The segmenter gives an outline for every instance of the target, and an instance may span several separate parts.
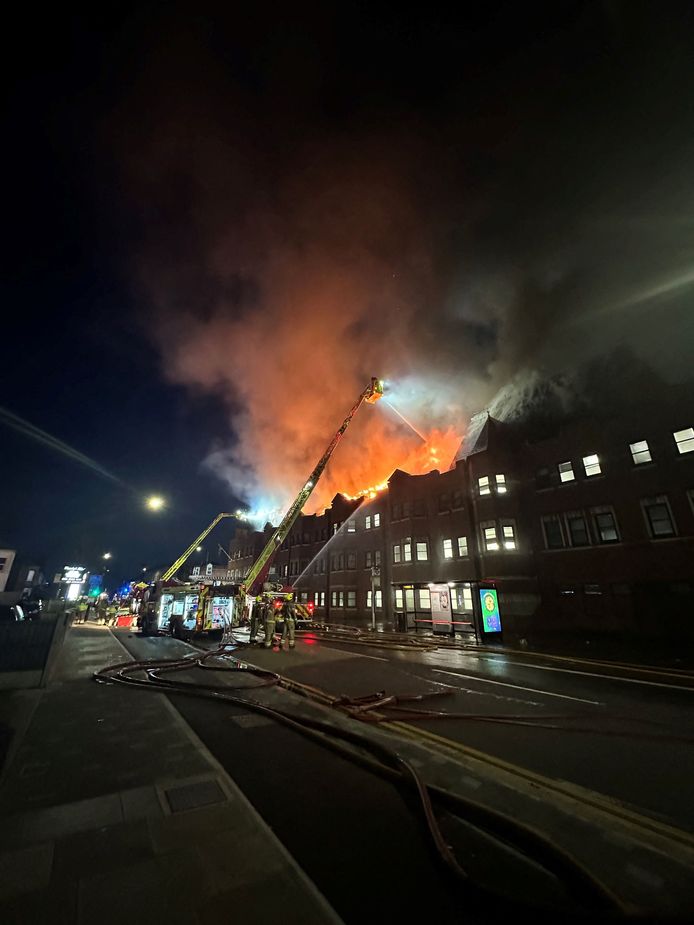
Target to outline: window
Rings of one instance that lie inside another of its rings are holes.
[[[337,523],[333,524],[333,535],[336,535],[341,525],[340,523]]]
[[[401,547],[398,545],[393,545],[393,561],[396,565],[401,562]]]
[[[334,591],[331,594],[331,606],[336,608],[337,604],[337,593],[338,592]]]
[[[679,453],[684,454],[694,452],[694,428],[690,427],[683,430],[672,433]]]
[[[632,456],[632,460],[635,465],[647,463],[652,461],[652,457],[650,451],[647,441],[643,440],[630,444],[630,451]]]
[[[378,512],[373,514],[373,525],[375,528],[380,527],[380,513]]]
[[[543,467],[538,469],[535,476],[536,487],[537,491],[551,487],[551,473],[549,467]]]
[[[583,457],[583,463],[586,476],[590,477],[601,474],[601,466],[597,454],[593,454]]]
[[[313,596],[314,600],[314,606],[319,606],[320,604],[320,594],[321,592],[316,591]]]
[[[417,561],[428,561],[428,543],[425,539],[424,541],[416,541],[416,557]]]
[[[491,493],[490,480],[489,476],[479,477],[478,482],[479,493],[482,497],[482,495],[488,495]]]
[[[559,549],[565,547],[564,535],[560,517],[556,515],[548,515],[542,518],[542,524],[545,542],[546,549]]]
[[[419,597],[419,608],[425,610],[430,610],[431,608],[430,592],[428,588],[426,589],[419,589],[418,593]]]
[[[345,558],[343,553],[340,553],[337,558],[337,567],[339,571],[340,571],[344,570],[345,564]]]
[[[351,552],[347,554],[347,569],[356,569],[356,553]]]
[[[35,574],[35,570],[33,569],[29,569],[27,573],[26,579],[27,583],[33,581]]]
[[[382,590],[378,588],[375,592],[375,605],[377,609],[382,609]]]
[[[494,523],[486,524],[481,525],[485,551],[495,551],[499,550],[499,546],[496,527]]]
[[[590,545],[590,539],[587,524],[585,518],[581,512],[574,512],[566,515],[566,520],[571,546],[576,547]]]
[[[404,562],[410,562],[412,559],[412,549],[411,540],[408,538],[403,545],[403,558]]]
[[[497,474],[495,477],[496,486],[496,490],[498,494],[506,493],[507,489],[506,483],[506,479],[504,474]]]
[[[403,518],[408,518],[412,517],[412,502],[408,501],[402,503],[402,512]]]
[[[344,592],[339,590],[338,595],[338,606],[340,607],[344,607]]]
[[[382,608],[382,590],[376,590],[375,592],[374,605],[376,609]],[[371,609],[372,601],[372,591],[368,589],[366,597],[367,607]],[[398,592],[402,601],[402,591],[396,591],[396,606],[398,606],[397,601]]]
[[[365,568],[371,568],[373,564],[373,555],[371,551],[367,551],[365,554]]]
[[[517,549],[515,530],[514,524],[510,523],[505,523],[501,525],[504,550],[513,550]]]
[[[372,523],[372,519],[371,515],[366,515],[365,520],[365,529],[370,531]]]
[[[400,504],[392,504],[391,514],[392,520],[396,521],[402,518],[402,509]]]
[[[450,509],[450,496],[448,493],[444,493],[439,496],[438,509],[440,513],[444,512],[448,512]]]
[[[460,612],[472,612],[473,608],[472,589],[468,586],[456,587],[451,589],[452,606],[455,611]]]
[[[372,600],[372,592],[369,588],[366,593],[366,604],[367,608],[371,608]]]
[[[396,609],[402,609],[404,605],[403,594],[403,589],[395,589],[395,605]]]
[[[356,607],[356,591],[352,590],[347,591],[347,607],[351,608]]]
[[[332,571],[336,571],[337,569],[337,556],[335,555],[331,555],[330,558],[330,570]]]
[[[641,504],[645,515],[649,531],[652,538],[667,537],[674,536],[676,532],[675,526],[671,510],[666,496],[658,496],[658,497],[642,500]]]
[[[575,475],[571,461],[567,461],[558,464],[558,469],[560,480],[563,483],[575,480]]]
[[[443,553],[444,559],[453,559],[453,546],[452,539],[443,539]]]
[[[347,530],[347,532],[352,533],[356,532],[356,524],[354,520],[355,519],[352,519],[348,521]]]
[[[616,519],[613,510],[608,507],[603,507],[599,508],[595,508],[591,511],[595,525],[597,538],[599,543],[603,544],[619,542],[619,538]]]
[[[288,577],[288,564],[284,564],[283,569],[283,575],[284,577]]]
[[[424,500],[420,499],[415,499],[413,507],[413,512],[415,517],[426,516],[426,506]]]
[[[467,537],[462,536],[457,538],[458,550],[458,554],[461,558],[468,556],[468,546]]]

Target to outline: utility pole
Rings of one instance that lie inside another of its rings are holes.
[[[372,631],[376,632],[376,608],[375,601],[376,579],[378,579],[378,583],[380,588],[380,567],[376,566],[372,566],[371,571],[371,615]]]

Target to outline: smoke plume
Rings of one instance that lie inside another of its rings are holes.
[[[351,494],[381,482],[398,466],[416,473],[449,466],[471,414],[491,404],[511,415],[518,376],[550,375],[623,342],[645,355],[654,343],[662,346],[683,321],[683,302],[693,277],[685,272],[694,230],[676,221],[692,191],[679,182],[689,162],[687,132],[669,136],[667,152],[651,133],[651,157],[666,155],[672,169],[656,173],[645,190],[642,121],[649,113],[649,98],[636,118],[622,104],[631,82],[603,61],[581,83],[563,70],[561,41],[540,53],[517,50],[493,83],[467,84],[447,63],[446,86],[427,87],[431,95],[418,108],[416,92],[394,99],[368,95],[362,81],[336,92],[329,54],[337,40],[330,27],[320,24],[322,44],[304,37],[296,47],[262,39],[262,81],[243,57],[230,65],[208,36],[174,24],[106,125],[129,208],[138,210],[133,266],[145,330],[158,348],[163,374],[173,382],[221,398],[228,410],[229,430],[200,448],[204,463],[252,506],[282,507],[299,487],[371,375],[386,379],[388,400],[427,438],[423,440],[383,403],[363,408],[340,445],[312,502],[317,509],[339,491]],[[597,23],[594,42],[620,45],[625,73],[643,66],[641,56],[622,47],[611,23]],[[561,94],[584,101],[572,110],[562,105]],[[604,100],[605,81],[612,87],[613,99]],[[574,142],[585,138],[589,153]]]

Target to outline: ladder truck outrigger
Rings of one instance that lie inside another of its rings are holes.
[[[175,574],[202,541],[223,518],[240,515],[227,513],[219,514],[162,576],[152,589],[148,600],[144,601],[140,623],[143,633],[170,632],[173,636],[182,637],[210,630],[225,630],[238,623],[254,597],[264,590],[275,598],[283,592],[277,586],[263,588],[273,558],[296,521],[316,486],[338,444],[354,416],[364,402],[373,404],[383,396],[383,382],[373,376],[369,384],[361,393],[335,434],[290,507],[241,583],[213,587],[204,583],[186,584],[171,584]]]

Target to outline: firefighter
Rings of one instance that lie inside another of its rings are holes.
[[[264,624],[265,633],[264,648],[272,648],[277,613],[274,602],[267,604],[265,612],[265,626]]]
[[[296,616],[295,605],[293,599],[293,594],[289,594],[282,607],[281,612],[284,621],[282,637],[282,647],[284,647],[285,639],[288,639],[288,648],[292,650],[295,646]]]
[[[266,606],[261,595],[259,595],[255,600],[251,615],[249,639],[249,643],[254,643],[256,635],[259,625],[265,625],[265,608]]]

